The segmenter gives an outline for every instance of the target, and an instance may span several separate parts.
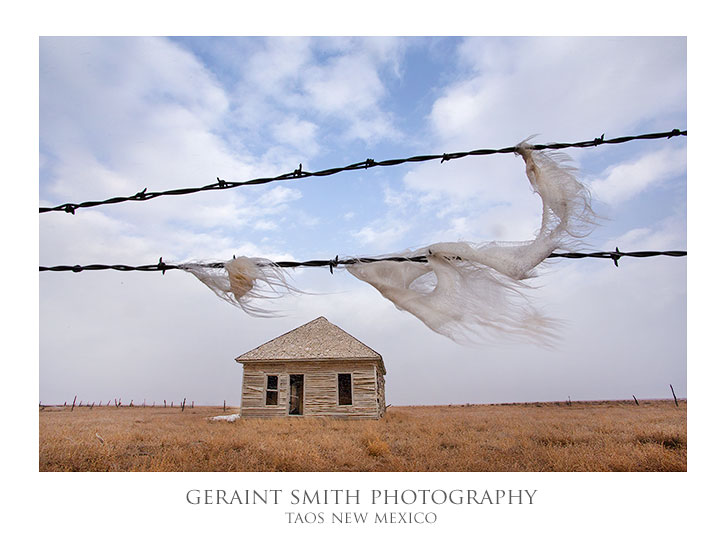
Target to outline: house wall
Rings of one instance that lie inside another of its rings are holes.
[[[383,373],[377,367],[376,371],[377,387],[376,392],[377,396],[377,400],[379,407],[379,415],[380,417],[384,415],[386,411],[385,394],[385,381]]]
[[[303,416],[340,416],[356,418],[379,418],[383,413],[384,406],[383,387],[381,400],[377,390],[377,383],[380,376],[383,384],[383,378],[375,362],[341,361],[317,362],[304,361],[279,363],[261,362],[263,363],[244,362],[241,415],[245,417],[268,417],[287,416],[289,405],[289,374],[304,374],[304,385]],[[338,405],[337,390],[337,377],[338,373],[352,373],[352,405]],[[279,405],[265,405],[266,389],[266,375],[279,375]]]

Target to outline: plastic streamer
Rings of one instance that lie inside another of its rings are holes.
[[[191,273],[195,276],[222,299],[240,308],[251,316],[266,317],[278,316],[274,311],[256,306],[255,301],[261,299],[270,299],[279,298],[289,292],[300,292],[288,283],[285,272],[273,262],[262,258],[235,257],[224,263],[223,268],[215,268],[207,266],[201,262],[179,264],[179,268]]]

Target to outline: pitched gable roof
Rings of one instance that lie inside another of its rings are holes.
[[[382,361],[382,356],[323,317],[320,317],[263,344],[256,348],[237,357],[236,361],[241,363],[255,361],[300,361],[323,360],[357,360]]]

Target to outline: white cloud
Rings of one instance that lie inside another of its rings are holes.
[[[251,55],[242,74],[252,87],[261,90],[262,94],[272,96],[282,102],[288,100],[288,96],[294,93],[295,84],[299,76],[313,60],[312,39],[299,37],[264,38],[259,49]],[[239,53],[232,49],[231,54],[235,56]]]
[[[410,229],[410,223],[392,219],[383,219],[374,222],[353,233],[353,237],[357,239],[363,245],[375,250],[384,250],[393,249],[400,250],[398,243]]]
[[[400,211],[406,208],[411,204],[416,202],[416,198],[415,195],[407,191],[395,190],[388,185],[383,188],[383,201],[387,206],[392,208],[396,211]]]
[[[602,177],[591,182],[590,187],[596,197],[610,204],[618,204],[633,198],[649,188],[686,173],[686,148],[664,148],[638,157],[636,159],[612,166],[605,170]]]
[[[137,187],[137,181],[131,177],[100,163],[98,159],[90,153],[81,148],[64,149],[62,156],[53,167],[55,180],[48,188],[48,194],[60,199],[87,197],[91,192],[93,198],[101,199],[124,194],[130,195]],[[79,163],[83,167],[78,167]]]
[[[69,216],[64,213],[49,213],[43,216],[40,222],[39,238],[41,259],[41,265],[53,265],[61,263],[77,264],[98,263],[123,263],[141,258],[141,262],[148,263],[148,259],[153,262],[158,258],[155,245],[145,236],[143,231],[121,220],[110,217],[99,211],[90,209],[79,212],[74,216]]]
[[[248,205],[245,199],[232,196],[239,196],[235,194],[227,198],[225,203],[220,203],[197,205],[189,209],[185,214],[183,218],[184,222],[189,223],[198,228],[205,229],[240,226],[247,224],[249,221],[249,211],[254,212],[254,205]]]
[[[153,140],[144,139],[146,129],[153,126],[169,129],[168,121],[187,124],[192,119],[203,125],[216,123],[227,109],[228,103],[225,94],[212,75],[190,54],[163,39],[149,38],[42,38],[40,60],[40,74],[43,82],[40,95],[41,121],[43,125],[43,141],[57,150],[76,146],[102,155],[111,151],[119,140],[140,140],[149,145],[154,144]],[[189,113],[186,118],[178,117],[183,112]]]
[[[297,115],[282,120],[274,125],[273,124],[272,131],[274,137],[279,143],[287,145],[304,152],[306,156],[312,157],[318,153],[319,149],[319,145],[317,141],[318,133],[318,127],[315,123],[300,119]]]
[[[135,39],[43,38],[41,50],[41,148],[46,158],[41,181],[41,195],[56,202],[102,198],[114,195],[131,195],[143,189],[158,190],[214,183],[217,175],[223,178],[248,178],[266,167],[244,155],[244,147],[238,146],[232,152],[216,133],[228,105],[225,94],[212,75],[190,54],[164,39]],[[153,224],[193,214],[194,206],[219,198],[205,193],[193,202],[176,197],[173,206],[157,201],[146,204],[143,211],[131,203],[108,211],[134,220]]]
[[[374,107],[384,92],[384,87],[378,75],[376,67],[368,57],[353,54],[335,58],[326,65],[318,65],[311,67],[303,77],[303,85],[313,107],[323,113],[347,114],[349,112],[357,112]]]
[[[313,156],[319,147],[319,134],[314,129],[324,117],[326,129],[334,126],[327,121],[331,118],[337,122],[338,134],[326,133],[322,135],[329,140],[337,134],[348,140],[358,139],[369,142],[398,137],[400,133],[395,127],[390,114],[384,110],[382,103],[388,92],[382,79],[382,71],[398,69],[404,42],[393,38],[318,38],[313,40],[294,38],[269,38],[261,42],[261,46],[250,56],[242,73],[246,78],[239,83],[234,96],[236,120],[242,129],[260,130],[271,124],[277,141],[303,151],[309,156]],[[281,137],[290,123],[296,125],[291,131],[296,132],[297,138]],[[303,111],[303,118],[298,115]]]
[[[274,231],[279,229],[278,223],[268,220],[258,220],[253,222],[253,229],[261,231]]]
[[[303,196],[300,191],[296,189],[283,186],[275,186],[261,196],[258,200],[257,204],[265,208],[279,209],[285,204],[299,199]]]
[[[305,91],[309,106],[322,114],[338,117],[347,127],[342,134],[347,138],[369,141],[398,136],[398,132],[394,127],[389,114],[382,110],[381,103],[387,92],[380,76],[385,60],[362,49],[333,58],[327,63],[310,67],[303,75],[301,83]]]
[[[686,48],[684,40],[663,38],[544,38],[487,40],[471,38],[460,47],[459,59],[472,70],[471,76],[449,86],[434,105],[430,118],[435,132],[445,141],[459,145],[510,145],[536,132],[557,140],[588,138],[603,133],[622,133],[654,118],[661,129],[670,129],[671,115],[685,110],[686,90],[685,72]]]
[[[676,213],[659,222],[648,227],[634,228],[608,241],[608,246],[618,246],[623,251],[656,250],[684,250],[687,245],[686,219]]]
[[[427,197],[427,201],[434,204],[440,209],[462,205],[480,207],[480,205],[519,202],[532,197],[530,185],[525,173],[524,161],[519,157],[512,155],[493,155],[484,157],[470,157],[443,164],[429,163],[414,167],[404,177],[404,184],[407,189],[417,193],[417,197]],[[446,144],[440,147],[447,148]]]

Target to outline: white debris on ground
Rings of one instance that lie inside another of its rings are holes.
[[[225,415],[217,416],[209,418],[211,421],[225,421],[229,423],[233,423],[234,422],[238,419],[240,418],[240,414],[235,414],[231,415]]]

